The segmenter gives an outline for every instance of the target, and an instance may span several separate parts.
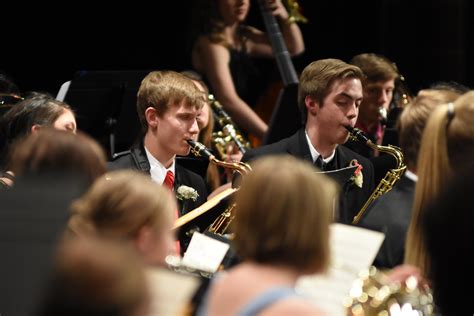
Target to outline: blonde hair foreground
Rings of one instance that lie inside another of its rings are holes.
[[[255,261],[259,263],[281,264],[311,272],[322,272],[326,270],[329,262],[329,227],[332,217],[332,210],[337,190],[335,183],[324,175],[316,173],[312,165],[290,156],[267,157],[257,160],[253,166],[253,172],[243,178],[241,189],[236,193],[236,215],[234,223],[235,243],[238,253],[245,260]]]
[[[72,216],[69,223],[69,229],[79,235],[98,235],[109,238],[118,239],[133,239],[143,226],[148,226],[158,230],[162,230],[172,226],[174,202],[170,193],[167,189],[153,182],[149,177],[132,170],[121,170],[108,173],[93,184],[89,191],[72,204]]]
[[[472,164],[472,157],[474,157],[474,92],[470,91],[458,98],[455,102],[438,107],[430,117],[423,134],[417,168],[419,179],[416,186],[412,215],[405,246],[405,262],[419,267],[426,276],[429,272],[429,264],[422,236],[423,226],[422,219],[425,208],[441,193],[443,188],[454,172],[460,173]]]

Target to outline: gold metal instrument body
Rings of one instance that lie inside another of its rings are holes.
[[[227,151],[229,146],[232,142],[238,147],[240,152],[241,151],[243,155],[247,149],[251,148],[250,142],[243,137],[241,133],[236,127],[230,116],[225,112],[222,106],[215,98],[212,94],[209,94],[208,97],[214,116],[215,120],[217,124],[221,130],[217,132],[212,132],[212,147],[216,150],[217,154],[221,160],[226,160],[228,155]]]
[[[348,316],[375,315],[435,315],[432,291],[428,286],[420,284],[414,276],[410,276],[403,282],[395,282],[390,280],[386,274],[372,266],[367,270],[360,273],[359,278],[355,281],[350,291],[350,297],[343,303]]]
[[[298,1],[296,0],[287,0],[283,2],[285,6],[288,11],[289,15],[288,19],[288,23],[307,23],[308,19],[301,13],[301,7]]]
[[[212,224],[208,227],[208,231],[214,234],[219,235],[224,235],[226,232],[235,216],[234,210],[236,206],[235,202],[233,204],[226,208],[224,212],[220,214]]]
[[[389,170],[360,210],[354,218],[351,224],[357,224],[365,213],[370,204],[382,195],[390,191],[406,170],[406,166],[404,162],[404,157],[400,148],[392,145],[384,146],[375,144],[362,133],[358,128],[346,127],[350,134],[351,139],[359,141],[364,143],[372,149],[392,155],[395,159],[397,164],[395,168]]]
[[[199,157],[203,156],[208,158],[210,162],[219,166],[233,170],[237,172],[242,176],[244,176],[253,170],[248,164],[241,162],[224,162],[217,159],[215,157],[203,144],[190,140],[187,141],[191,147],[191,151],[195,156]],[[214,222],[209,226],[208,231],[215,234],[220,235],[224,235],[234,217],[233,211],[236,205],[234,202],[233,204],[226,208],[226,210],[218,216]]]

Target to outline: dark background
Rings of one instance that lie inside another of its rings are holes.
[[[47,91],[55,95],[63,82],[71,79],[77,70],[140,70],[163,69],[183,70],[189,68],[189,53],[187,49],[187,39],[189,32],[189,18],[191,13],[191,1],[161,1],[146,4],[137,2],[94,2],[64,2],[55,7],[43,5],[19,4],[2,10],[3,46],[0,50],[1,60],[0,68],[12,76],[23,91],[36,90]],[[471,39],[474,24],[468,22],[473,10],[468,0],[374,0],[363,1],[341,0],[322,1],[318,0],[300,0],[304,15],[311,21],[302,27],[306,45],[306,53],[294,59],[297,71],[301,71],[308,63],[316,59],[332,57],[348,61],[353,55],[364,52],[380,53],[395,61],[412,91],[426,87],[432,82],[442,80],[455,80],[470,87],[474,86],[474,67],[469,57],[474,49]],[[258,6],[253,1],[248,21],[251,25],[262,27]]]

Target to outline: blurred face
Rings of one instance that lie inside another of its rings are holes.
[[[170,106],[166,113],[162,117],[156,116],[156,121],[157,130],[156,132],[158,144],[160,151],[169,155],[185,155],[189,154],[190,148],[186,140],[189,139],[196,140],[199,130],[197,122],[197,118],[199,111],[195,108],[182,101],[179,105]]]
[[[389,105],[392,100],[393,92],[395,86],[394,79],[389,80],[385,81],[367,82],[364,87],[363,94],[364,92],[364,98],[362,103],[360,107],[360,119],[364,122],[370,123],[374,123],[380,121],[381,117],[380,111],[383,107],[383,109],[388,110]]]
[[[240,23],[244,21],[249,11],[250,0],[217,0],[218,8],[220,14],[226,24],[231,24]]]
[[[201,130],[207,126],[209,122],[210,109],[210,105],[207,101],[207,97],[208,93],[206,90],[199,81],[193,80],[194,83],[199,90],[200,91],[204,93],[204,97],[206,98],[206,101],[204,105],[198,113],[197,120],[198,126],[200,130]]]
[[[174,211],[178,209],[178,205],[174,196],[170,190],[170,195],[173,195],[171,199],[169,199],[170,205],[166,208],[160,211],[173,213],[173,215],[169,214],[170,216],[163,218],[163,223],[161,223],[160,227],[150,227],[144,228],[148,231],[146,241],[142,245],[141,251],[146,263],[152,265],[165,265],[165,257],[171,254],[176,255],[176,245],[174,233],[172,229],[174,222],[174,215]]]
[[[53,124],[53,128],[60,130],[69,131],[75,134],[77,129],[76,121],[74,115],[70,110],[66,109],[64,109],[63,113],[59,116]]]
[[[362,85],[360,80],[355,78],[348,78],[344,80],[337,80],[332,84],[331,91],[324,100],[322,106],[316,105],[315,109],[308,108],[308,112],[315,111],[315,119],[321,139],[324,139],[331,144],[342,144],[346,142],[348,138],[348,132],[344,126],[354,126],[357,119],[359,108],[363,98]]]
[[[204,106],[202,108],[198,113],[197,119],[197,123],[200,130],[201,130],[207,126],[209,122],[210,108],[209,104],[206,102]]]

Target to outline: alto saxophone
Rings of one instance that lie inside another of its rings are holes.
[[[241,162],[224,162],[219,160],[202,144],[196,141],[191,140],[187,140],[187,141],[191,148],[191,152],[197,157],[206,157],[210,162],[219,166],[233,170],[237,172],[242,176],[248,174],[252,169],[248,164]],[[207,230],[212,233],[219,235],[224,235],[224,234],[232,221],[234,217],[233,211],[236,205],[234,202],[233,204],[226,208],[224,212],[219,215],[213,223],[209,226]]]
[[[369,139],[358,129],[347,125],[346,128],[349,132],[352,140],[356,140],[364,143],[372,149],[387,153],[393,156],[396,160],[397,164],[396,168],[389,170],[360,210],[354,218],[351,224],[357,224],[365,213],[370,204],[382,195],[390,191],[403,174],[406,168],[403,154],[400,148],[392,145],[384,146],[375,144]]]

